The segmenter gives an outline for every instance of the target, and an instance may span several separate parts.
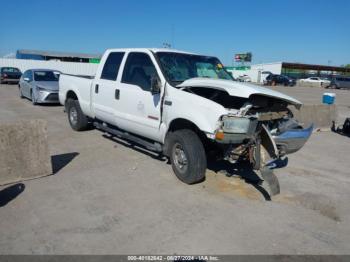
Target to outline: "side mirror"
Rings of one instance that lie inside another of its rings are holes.
[[[25,81],[28,82],[30,81],[30,79],[26,77],[22,79]]]
[[[151,91],[152,95],[159,94],[161,91],[161,83],[160,79],[156,76],[153,76],[151,79]]]

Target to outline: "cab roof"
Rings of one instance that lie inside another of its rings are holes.
[[[168,52],[179,53],[197,55],[194,53],[188,52],[174,49],[162,48],[117,48],[115,49],[107,49],[106,52],[115,52],[119,51],[128,52],[133,52],[150,51],[155,53],[162,52]]]

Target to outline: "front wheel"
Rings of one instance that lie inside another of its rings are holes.
[[[87,116],[82,112],[80,105],[78,100],[76,100],[68,99],[66,106],[67,111],[68,115],[68,118],[71,128],[76,131],[82,131],[87,129],[89,124]]]
[[[33,105],[37,105],[37,103],[35,99],[35,96],[32,90],[31,93],[31,100]]]
[[[170,159],[174,173],[181,181],[187,184],[193,184],[204,180],[207,163],[205,151],[202,143],[197,134],[191,130],[179,130],[169,134],[169,147]]]
[[[23,95],[21,86],[19,84],[19,95],[22,100],[24,97]]]

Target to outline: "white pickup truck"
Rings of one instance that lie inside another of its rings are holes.
[[[273,161],[279,159],[285,155],[299,150],[308,139],[312,131],[312,126],[304,129],[295,121],[289,107],[293,106],[298,108],[302,105],[298,100],[278,92],[252,84],[235,82],[217,58],[168,49],[110,49],[105,52],[96,73],[95,77],[81,77],[62,74],[59,81],[59,101],[65,107],[71,127],[78,131],[85,130],[90,125],[109,133],[169,157],[175,174],[181,181],[190,184],[204,180],[208,155],[234,162],[243,161],[256,170],[260,170]]]

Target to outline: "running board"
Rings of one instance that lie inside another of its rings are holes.
[[[113,128],[104,123],[97,122],[93,122],[94,126],[98,129],[102,130],[106,132],[116,136],[130,141],[140,145],[151,151],[158,152],[162,152],[163,150],[162,146],[160,143],[154,142],[153,143],[139,137],[131,134],[127,132],[122,131],[115,128]]]

